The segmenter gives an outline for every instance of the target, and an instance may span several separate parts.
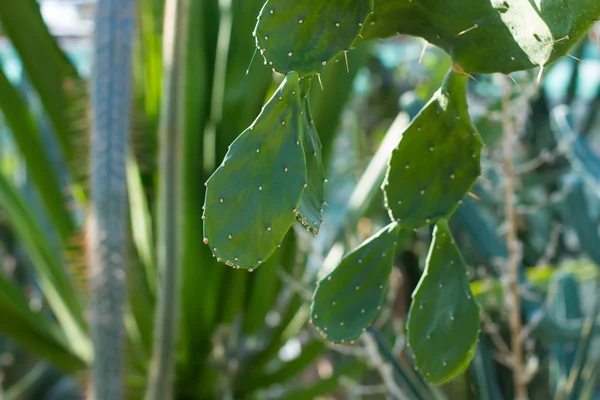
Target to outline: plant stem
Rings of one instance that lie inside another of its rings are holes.
[[[173,389],[175,343],[178,332],[179,314],[179,237],[178,201],[180,194],[180,187],[177,183],[181,150],[180,145],[183,128],[185,80],[184,66],[189,0],[167,0],[165,6],[165,16],[163,46],[163,92],[159,131],[160,157],[160,172],[158,212],[159,219],[158,244],[159,287],[154,332],[153,357],[149,374],[148,385],[145,400],[161,400],[174,398]]]
[[[97,2],[94,50],[95,67],[92,90],[93,120],[91,162],[91,191],[89,244],[91,269],[91,332],[95,348],[95,358],[92,368],[92,388],[94,400],[119,400],[124,398],[123,379],[124,330],[123,311],[126,294],[126,258],[127,206],[126,157],[129,139],[132,79],[132,45],[134,33],[135,0],[101,0]]]
[[[519,400],[526,400],[528,396],[524,369],[521,336],[521,310],[518,275],[522,257],[520,244],[517,233],[517,215],[515,203],[515,188],[516,176],[512,157],[514,153],[515,145],[517,140],[512,121],[510,103],[511,88],[512,82],[505,76],[505,87],[503,99],[503,155],[504,179],[504,193],[506,228],[506,242],[508,250],[508,258],[505,271],[506,283],[505,288],[509,311],[509,327],[511,336],[512,364],[515,398]]]

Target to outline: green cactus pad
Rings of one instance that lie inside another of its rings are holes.
[[[417,1],[375,0],[374,14],[370,17],[362,33],[365,40],[389,37],[399,34],[418,36],[443,49],[452,56],[454,63],[469,73],[490,73],[497,72],[508,73],[546,65],[566,54],[569,49],[583,37],[600,17],[600,2],[596,0],[550,0],[542,2],[515,0],[472,0],[463,2],[452,0],[421,0]]]
[[[251,126],[242,133],[231,145],[221,165],[207,181],[204,220],[204,242],[209,245],[215,257],[229,266],[252,269],[264,262],[280,244],[294,221],[307,178],[302,140],[303,124],[301,114],[302,107],[299,86],[299,76],[290,72]]]
[[[371,323],[376,316],[383,302],[385,289],[391,272],[399,230],[398,224],[392,222],[366,241],[344,258],[336,269],[317,283],[311,308],[311,321],[324,338],[335,343],[347,343],[356,340]]]
[[[303,121],[304,127],[303,132],[304,136],[303,145],[306,159],[307,181],[308,185],[305,189],[303,193],[299,208],[298,221],[308,230],[317,236],[323,220],[322,215],[325,204],[325,184],[324,169],[322,159],[322,147],[320,139],[312,118],[308,94],[310,90],[311,84],[310,78],[303,78],[300,83],[303,106]]]
[[[479,308],[471,291],[466,265],[454,241],[446,220],[442,220],[437,223],[433,234],[434,238],[427,257],[425,270],[414,292],[407,322],[408,343],[415,358],[415,365],[424,378],[434,384],[440,384],[448,381],[465,370],[474,355],[480,328]]]
[[[404,228],[418,228],[435,222],[452,214],[461,200],[473,185],[480,173],[480,156],[482,145],[482,140],[472,123],[467,110],[466,95],[467,76],[451,71],[447,75],[442,87],[415,118],[403,134],[399,144],[392,154],[390,165],[384,185],[385,199],[391,218],[396,221]]]
[[[283,74],[294,70],[302,76],[312,75],[320,72],[326,64],[332,61],[344,51],[348,51],[360,33],[367,17],[373,11],[373,0],[331,0],[325,1],[303,0],[267,0],[260,13],[254,33],[256,44],[267,64]]]

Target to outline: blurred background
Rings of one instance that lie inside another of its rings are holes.
[[[180,333],[176,351],[175,397],[183,399],[514,399],[513,362],[507,318],[513,305],[503,296],[509,250],[504,234],[516,228],[519,243],[510,250],[519,262],[524,380],[531,399],[600,399],[600,298],[598,289],[600,250],[600,39],[595,29],[567,56],[546,68],[538,84],[538,70],[505,75],[474,75],[469,83],[469,111],[485,143],[482,177],[449,222],[470,270],[473,290],[483,310],[482,335],[471,367],[461,376],[441,387],[430,386],[415,373],[405,347],[404,324],[412,292],[420,277],[431,237],[430,228],[401,234],[385,309],[355,346],[328,346],[308,323],[310,299],[317,279],[335,267],[344,255],[389,222],[380,188],[390,155],[404,128],[439,87],[451,63],[448,55],[416,38],[400,37],[363,45],[349,53],[349,74],[343,62],[331,64],[322,76],[323,91],[316,82],[310,95],[314,117],[323,145],[328,179],[325,224],[317,239],[297,225],[274,256],[251,275],[219,265],[201,243],[204,184],[235,138],[251,123],[282,78],[255,58],[252,31],[263,0],[205,0],[190,3],[187,53],[176,61],[186,67],[186,88],[180,95],[185,106],[181,181],[186,189],[177,211],[187,220],[179,229],[181,241]],[[21,0],[0,2],[0,399],[60,400],[85,398],[93,356],[87,324],[88,272],[85,243],[89,174],[89,117],[88,80],[92,73],[93,0]],[[157,285],[156,254],[159,176],[157,134],[161,104],[163,1],[138,0],[135,39],[132,127],[127,173],[130,213],[126,320],[127,398],[141,399],[149,379]],[[516,203],[505,203],[507,185],[516,189]],[[511,208],[517,217],[507,219]]]

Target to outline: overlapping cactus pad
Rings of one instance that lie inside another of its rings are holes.
[[[318,234],[320,227],[323,222],[323,209],[325,206],[325,182],[324,169],[322,159],[322,145],[312,117],[308,95],[311,81],[308,77],[301,80],[301,92],[303,104],[303,121],[304,127],[303,132],[304,136],[303,145],[306,159],[307,181],[308,185],[305,189],[300,203],[298,219],[306,229],[316,235]]]
[[[268,0],[261,10],[254,33],[257,45],[267,64],[273,67],[276,71],[284,73],[294,71],[303,76],[319,73],[328,63],[337,57],[344,51],[348,51],[357,38],[367,17],[373,10],[373,0],[331,0],[325,1],[303,0]]]
[[[450,0],[421,0],[417,1],[375,0],[374,13],[369,19],[362,34],[365,40],[394,36],[398,33],[421,37],[443,49],[451,55],[455,63],[468,73],[487,73],[500,72],[507,73],[545,65],[566,54],[569,49],[583,37],[600,17],[600,2],[596,0],[556,0],[534,1],[510,0],[472,0],[465,2]]]
[[[413,298],[407,322],[408,343],[415,358],[416,367],[428,381],[438,384],[448,381],[463,371],[469,365],[475,350],[480,328],[479,308],[474,299],[470,286],[466,265],[454,241],[446,220],[441,220],[435,225],[434,238],[427,257],[426,267],[419,283],[413,294]]]
[[[376,316],[382,305],[393,262],[399,229],[398,225],[394,222],[381,230],[344,258],[338,267],[319,282],[315,291],[311,312],[311,321],[325,339],[335,343],[344,343],[356,340],[371,323]]]
[[[264,262],[280,244],[295,220],[302,194],[307,181],[304,152],[302,144],[303,134],[302,106],[299,85],[299,76],[290,72],[253,124],[233,142],[221,165],[208,180],[206,194],[204,218],[204,242],[209,245],[216,258],[230,266],[252,269]]]
[[[312,120],[308,94],[311,77],[336,60],[361,42],[403,34],[421,37],[449,53],[454,62],[440,89],[408,126],[392,156],[383,187],[386,205],[392,222],[345,257],[337,268],[317,284],[311,309],[311,320],[324,338],[335,343],[352,343],[374,319],[382,306],[400,228],[415,229],[436,223],[425,271],[414,293],[407,323],[408,342],[415,357],[416,367],[427,381],[437,384],[450,380],[466,368],[474,353],[480,326],[479,309],[470,290],[467,268],[449,230],[447,222],[480,174],[480,156],[483,143],[469,116],[466,97],[468,74],[501,72],[506,73],[546,65],[563,55],[600,19],[600,0],[463,0],[266,0],[254,31],[256,45],[265,61],[273,70],[288,75],[253,124],[234,141],[222,164],[207,182],[204,221],[204,239],[218,259],[230,266],[251,270],[267,260],[279,245],[296,218],[313,234],[318,234],[325,204],[325,182],[320,140]]]
[[[403,134],[400,143],[393,153],[384,188],[386,202],[392,219],[397,221],[403,228],[418,228],[447,217],[455,210],[461,200],[473,185],[480,173],[480,156],[482,141],[467,112],[466,93],[467,76],[450,71],[442,87],[415,118]]]

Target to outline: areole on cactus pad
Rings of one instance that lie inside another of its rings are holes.
[[[600,2],[593,0],[481,0],[465,1],[441,0],[334,0],[323,2],[304,0],[267,0],[260,12],[254,32],[256,47],[273,71],[286,74],[286,78],[252,125],[233,142],[222,164],[207,182],[204,222],[204,240],[219,260],[230,266],[251,270],[260,265],[277,249],[296,219],[315,235],[319,232],[325,201],[325,182],[320,139],[312,120],[308,92],[311,77],[319,74],[329,64],[361,43],[402,34],[417,36],[445,50],[453,59],[453,69],[449,71],[441,87],[406,129],[392,157],[383,188],[391,222],[345,257],[338,267],[317,284],[311,311],[312,322],[328,341],[344,343],[355,341],[377,316],[395,256],[397,237],[400,229],[415,229],[436,223],[425,271],[414,294],[407,326],[408,339],[417,369],[432,383],[446,382],[463,371],[472,358],[479,332],[479,312],[470,290],[467,267],[446,223],[480,174],[480,153],[483,144],[469,117],[466,98],[468,74],[501,72],[505,73],[545,66],[568,52],[600,17]]]

